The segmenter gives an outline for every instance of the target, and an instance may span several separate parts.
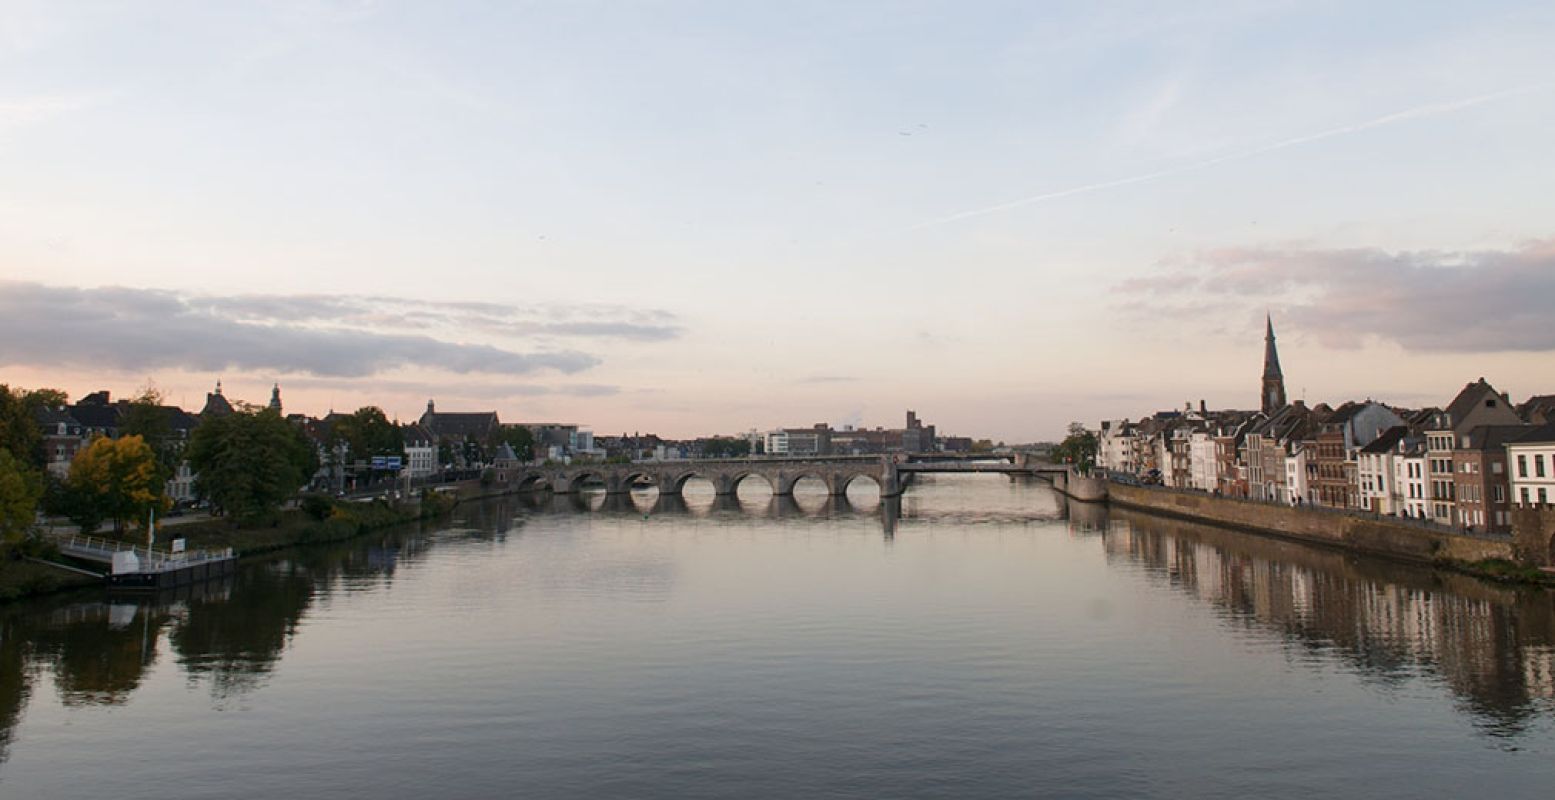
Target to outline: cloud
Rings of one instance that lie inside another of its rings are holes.
[[[1455,100],[1423,105],[1390,113],[1361,122],[1288,138],[1250,149],[1177,166],[1121,178],[1090,183],[1042,193],[994,205],[957,212],[911,226],[908,230],[923,229],[1054,200],[1173,177],[1328,139],[1352,134],[1401,122],[1447,114],[1483,104],[1550,88],[1551,83],[1510,88]]]
[[[185,300],[193,306],[244,321],[265,323],[284,322],[304,324],[323,323],[338,326],[363,326],[377,329],[452,330],[478,330],[496,335],[518,337],[541,336],[563,339],[601,338],[658,343],[678,338],[684,331],[676,316],[666,311],[596,304],[515,306],[482,302],[441,302],[374,296],[284,295],[238,295],[221,297],[190,297]]]
[[[45,96],[14,99],[0,99],[0,131],[11,128],[40,123],[57,116],[85,108],[92,103],[90,98],[79,96]]]
[[[217,371],[230,369],[358,378],[401,367],[429,368],[461,373],[524,375],[546,370],[574,373],[599,365],[598,357],[571,349],[545,349],[527,352],[485,344],[461,343],[369,324],[361,314],[345,324],[358,323],[356,328],[303,323],[325,323],[328,311],[357,301],[314,297],[246,299],[193,297],[167,291],[115,287],[92,289],[61,288],[22,282],[0,282],[0,364],[143,370],[166,368]]]
[[[419,394],[426,393],[450,397],[484,399],[496,401],[539,396],[558,397],[602,397],[619,395],[623,390],[620,386],[593,383],[548,385],[509,383],[458,383],[399,380],[375,380],[371,383],[374,392]],[[283,389],[340,390],[350,391],[360,389],[360,385],[351,379],[319,378],[292,378],[284,384]]]
[[[1487,250],[1457,253],[1429,251],[1388,252],[1376,249],[1223,249],[1204,252],[1162,275],[1120,283],[1120,311],[1132,317],[1183,321],[1224,319],[1225,314],[1273,308],[1286,325],[1298,328],[1328,347],[1358,347],[1371,337],[1392,341],[1411,351],[1475,353],[1555,351],[1555,327],[1548,325],[1550,300],[1555,297],[1555,240],[1545,240],[1511,250]]]

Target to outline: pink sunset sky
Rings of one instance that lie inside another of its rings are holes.
[[[1203,399],[1213,407],[1256,407],[1265,311],[1273,314],[1290,396],[1330,402],[1370,397],[1405,405],[1444,405],[1464,383],[1482,376],[1517,399],[1555,391],[1555,205],[1548,131],[1555,128],[1555,9],[1538,2],[1464,5],[1232,3],[1049,6],[1029,3],[543,3],[507,8],[337,2],[100,6],[9,3],[0,37],[0,383],[130,395],[149,382],[194,411],[219,378],[232,398],[263,403],[279,381],[289,410],[316,414],[373,404],[409,420],[433,397],[441,410],[498,410],[505,421],[573,421],[603,433],[639,431],[679,437],[816,423],[899,426],[906,408],[948,433],[1022,442],[1059,436],[1067,423],[1138,415]]]

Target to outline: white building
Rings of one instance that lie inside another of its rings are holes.
[[[1425,450],[1417,446],[1392,454],[1395,493],[1393,505],[1400,515],[1416,518],[1425,518],[1429,517],[1428,484]]]
[[[1294,504],[1298,501],[1308,504],[1313,501],[1308,479],[1308,465],[1310,458],[1308,451],[1301,443],[1293,443],[1291,453],[1284,459],[1286,475],[1286,495],[1288,502]]]
[[[1102,421],[1098,437],[1097,466],[1102,469],[1133,474],[1137,473],[1139,466],[1134,456],[1136,428],[1127,420]],[[769,443],[768,453],[772,452]]]
[[[1217,487],[1217,475],[1216,444],[1215,439],[1208,431],[1195,431],[1191,436],[1189,446],[1190,468],[1190,487],[1209,492]]]
[[[1386,431],[1370,443],[1359,449],[1356,454],[1359,507],[1387,515],[1397,515],[1400,511],[1397,501],[1401,494],[1398,490],[1394,456],[1402,444],[1407,433],[1407,427],[1396,426]]]
[[[767,432],[765,436],[765,453],[770,456],[786,456],[789,452],[788,431],[779,429]]]
[[[173,476],[166,482],[165,491],[168,498],[176,503],[189,503],[194,502],[196,498],[194,488],[195,476],[187,461],[181,461]]]
[[[1555,503],[1555,424],[1549,424],[1531,431],[1519,440],[1507,445],[1512,503],[1522,505]]]
[[[412,424],[403,426],[402,437],[406,459],[406,467],[412,480],[431,475],[438,471],[437,446],[433,435],[430,430],[418,424]]]

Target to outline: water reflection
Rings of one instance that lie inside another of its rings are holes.
[[[1296,657],[1339,660],[1380,685],[1395,685],[1423,673],[1436,677],[1458,697],[1462,707],[1489,736],[1508,737],[1522,733],[1535,716],[1555,712],[1555,595],[1490,584],[1464,575],[1373,559],[1123,510],[1113,511],[1103,539],[1108,558],[1143,565],[1155,579],[1216,607],[1228,625],[1279,634]]]
[[[968,522],[1061,520],[1063,529],[1114,565],[1203,602],[1230,628],[1280,641],[1294,660],[1324,666],[1338,662],[1384,691],[1424,675],[1448,688],[1480,730],[1501,741],[1527,731],[1535,719],[1555,713],[1555,601],[1549,593],[1508,588],[1449,573],[1387,562],[1072,501],[1036,488],[1015,486],[1006,505],[1000,493],[971,508],[921,494],[879,499],[711,496],[641,495],[519,495],[460,507],[452,522],[301,549],[244,566],[233,579],[151,596],[61,599],[0,609],[0,762],[7,758],[14,730],[42,685],[68,706],[124,705],[162,659],[169,659],[190,682],[205,685],[216,706],[262,690],[294,644],[309,615],[331,595],[385,591],[447,544],[485,541],[499,545],[550,515],[604,514],[723,520],[743,515],[788,522],[877,520],[886,542],[918,526]],[[669,596],[668,560],[651,570],[625,571],[617,564],[600,562],[601,581],[632,580],[661,600]]]

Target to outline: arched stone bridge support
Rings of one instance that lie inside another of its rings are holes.
[[[592,482],[602,484],[607,495],[628,494],[637,482],[646,481],[656,485],[661,495],[680,495],[686,482],[694,478],[708,479],[719,497],[734,495],[740,482],[748,478],[766,479],[776,496],[791,496],[797,482],[809,476],[825,484],[831,496],[844,496],[853,480],[866,477],[878,484],[882,497],[898,497],[905,488],[892,457],[826,459],[763,459],[645,463],[610,465],[595,464],[548,467],[505,465],[495,468],[495,485],[516,490],[543,486],[560,495],[577,493],[585,485]]]

